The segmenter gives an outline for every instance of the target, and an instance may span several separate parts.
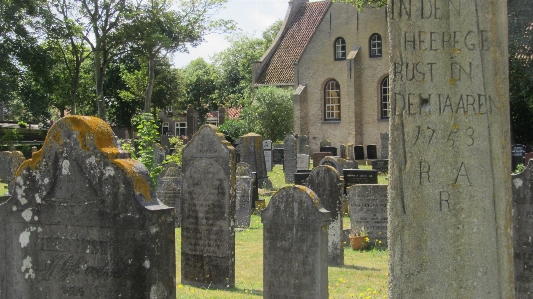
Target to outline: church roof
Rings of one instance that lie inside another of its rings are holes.
[[[297,63],[300,57],[314,33],[331,3],[331,0],[325,1],[309,2],[301,6],[291,19],[287,21],[286,28],[280,42],[272,51],[274,52],[261,70],[256,83],[261,84],[273,85],[280,84],[294,83],[294,64]]]

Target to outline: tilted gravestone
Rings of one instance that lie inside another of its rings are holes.
[[[307,185],[318,197],[323,208],[329,211],[331,216],[331,223],[328,228],[328,265],[344,265],[344,247],[342,239],[343,231],[342,206],[341,198],[344,186],[336,169],[330,166],[322,165],[313,169],[307,181]]]
[[[513,298],[514,290],[512,243],[512,214],[509,92],[508,83],[508,57],[507,1],[420,1],[390,0],[387,7],[389,20],[391,79],[391,101],[389,169],[390,174],[388,212],[389,256],[389,298]]]
[[[284,154],[283,167],[285,182],[294,182],[294,175],[297,171],[297,140],[293,134],[286,134],[284,141]]]
[[[55,123],[49,131],[43,148],[22,164],[16,175],[16,184],[13,196],[0,207],[0,249],[0,298],[142,298],[175,298],[175,249],[173,209],[162,204],[155,195],[147,169],[116,146],[111,128],[101,119],[93,117],[67,116]]]
[[[175,163],[168,163],[163,166],[163,170],[159,175],[157,181],[156,193],[159,200],[169,207],[174,207],[175,211],[174,221],[176,227],[181,226],[181,207],[182,175],[181,170],[179,165]]]
[[[360,184],[347,188],[347,196],[349,205],[350,221],[352,228],[364,226],[365,230],[369,237],[371,243],[380,246],[386,246],[387,242],[387,224],[388,220],[387,215],[387,185],[372,185]]]
[[[244,162],[240,162],[236,164],[236,205],[235,222],[235,226],[241,228],[248,228],[250,224],[251,211],[252,207],[252,187],[254,176],[250,165]]]
[[[513,192],[513,239],[514,259],[515,281],[515,298],[520,299],[524,299],[531,298],[533,293],[533,162],[530,162],[525,170],[518,174],[512,174]]]
[[[327,229],[330,219],[330,213],[322,207],[316,194],[311,190],[303,186],[288,186],[279,190],[272,197],[267,207],[261,214],[263,226],[263,298],[311,298],[324,299],[328,298],[328,234]]]
[[[224,135],[218,132],[217,127],[210,125],[203,125],[187,144],[183,151],[182,227],[181,246],[181,271],[182,283],[209,288],[230,288],[235,286],[235,234],[234,229],[235,207],[235,157],[234,150],[230,143],[224,139]]]
[[[381,159],[388,159],[389,151],[389,133],[387,132],[385,133],[380,133],[380,146],[381,144],[380,151],[380,155]]]
[[[264,153],[263,152],[263,143],[262,136],[254,133],[250,133],[240,137],[241,143],[241,154],[239,162],[243,162],[248,163],[251,167],[252,171],[257,172],[257,177],[258,183],[261,188],[272,188],[272,183],[268,177]]]
[[[14,176],[19,167],[25,160],[24,155],[19,151],[2,151],[0,154],[0,180],[8,185],[8,190],[7,190],[9,194],[13,194],[14,181]],[[0,190],[0,196],[4,195],[4,190]]]

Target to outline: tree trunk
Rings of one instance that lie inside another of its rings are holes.
[[[106,119],[106,114],[104,98],[103,93],[103,85],[104,77],[103,79],[104,74],[101,59],[101,50],[94,50],[94,58],[95,74],[96,88],[96,92],[98,112],[98,117],[105,121]]]
[[[76,104],[75,106],[77,92],[79,87],[79,77],[80,73],[81,63],[76,62],[76,66],[72,80],[72,86],[70,98],[71,98],[70,112],[71,116],[76,114]]]
[[[146,113],[150,113],[151,99],[151,98],[153,91],[155,72],[155,55],[150,55],[149,60],[149,65],[148,69],[149,75],[148,85],[145,94],[145,99],[144,112]]]

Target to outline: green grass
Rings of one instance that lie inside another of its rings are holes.
[[[7,194],[8,190],[7,189],[7,184],[3,183],[0,182],[0,196],[5,195],[3,194]]]

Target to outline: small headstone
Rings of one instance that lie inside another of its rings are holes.
[[[332,154],[332,156],[338,156],[338,152],[336,147],[330,146],[326,146],[324,147],[320,147],[320,152],[331,152]]]
[[[365,160],[364,149],[365,148],[361,145],[358,145],[354,146],[354,152],[355,160]]]
[[[310,161],[309,156],[310,155],[302,154],[298,154],[297,157],[297,170],[309,170]]]
[[[23,153],[19,151],[2,151],[0,154],[0,180],[8,185],[8,194],[13,194],[14,182],[15,174],[18,169],[25,159]],[[4,195],[4,190],[0,190],[0,195]]]
[[[348,158],[347,157],[346,150],[346,145],[342,144],[340,146],[340,157],[344,159]]]
[[[306,182],[311,172],[310,170],[298,170],[294,175],[294,184],[297,185],[306,185]]]
[[[170,150],[171,146],[170,141],[171,136],[167,135],[161,135],[160,138],[160,143],[161,145],[164,149],[166,154],[170,154]]]
[[[381,159],[388,159],[389,148],[388,143],[389,145],[389,133],[387,132],[385,133],[380,133],[380,140],[381,146],[380,151],[381,155]]]
[[[377,158],[377,146],[374,144],[371,144],[367,145],[367,159],[372,160],[378,159]]]
[[[107,123],[96,117],[66,116],[55,123],[49,131],[43,148],[22,164],[16,175],[16,186],[12,197],[0,207],[0,285],[1,298],[176,298],[175,232],[173,217],[174,209],[163,205],[157,198],[152,188],[148,171],[143,164],[132,159],[115,145],[113,132]]]
[[[263,226],[263,298],[269,299],[286,298],[305,298],[328,299],[328,236],[327,227],[330,221],[330,213],[322,207],[316,194],[308,188],[301,186],[286,186],[274,194],[267,207],[261,214]]]
[[[286,182],[294,182],[294,175],[297,171],[297,140],[294,135],[290,134],[286,134],[284,141],[284,152],[283,169]]]
[[[298,135],[298,154],[302,154],[309,155],[308,136],[304,135]]]
[[[236,203],[235,226],[241,228],[248,228],[250,224],[250,219],[252,208],[252,190],[253,176],[250,165],[244,162],[236,163],[236,184],[235,188],[236,196]]]
[[[350,160],[356,160],[355,157],[354,148],[354,144],[352,143],[348,143],[347,148],[347,155],[348,155],[347,159]]]
[[[272,171],[273,167],[272,148],[272,141],[270,140],[263,140],[263,150],[266,168],[267,172],[268,172]]]
[[[519,163],[520,164],[526,165],[525,163],[526,145],[516,144],[512,146],[511,154],[512,158],[512,170],[513,172],[516,168]]]
[[[332,166],[322,165],[313,169],[307,181],[307,186],[316,193],[319,199],[321,204],[326,210],[330,211],[331,219],[331,223],[328,228],[328,265],[344,265],[344,248],[342,239],[343,231],[342,206],[341,198],[344,184],[342,184],[339,174]]]
[[[343,172],[344,176],[345,190],[345,195],[348,187],[359,184],[378,184],[378,170],[371,170],[349,169],[344,169]]]
[[[272,188],[272,184],[268,176],[263,149],[263,143],[262,136],[254,133],[250,133],[240,137],[241,143],[241,151],[240,162],[244,162],[249,164],[252,170],[257,173],[258,184],[262,188]]]
[[[385,160],[373,160],[372,163],[372,169],[375,170],[376,170],[381,173],[388,173],[388,168],[389,160],[387,159]]]
[[[329,140],[325,139],[320,142],[320,147],[324,147],[331,146],[331,142]]]
[[[234,229],[235,207],[235,196],[232,190],[232,183],[235,179],[235,162],[234,149],[214,125],[203,125],[186,145],[183,151],[182,223],[181,252],[181,273],[182,283],[209,288],[230,288],[235,286],[235,234]]]
[[[158,199],[166,205],[172,207],[174,207],[175,211],[174,219],[175,227],[181,227],[181,219],[182,175],[181,170],[179,165],[175,163],[168,163],[163,166],[163,170],[159,175],[157,181],[157,185],[156,192]]]
[[[514,255],[515,287],[516,292],[515,297],[520,299],[531,298],[533,294],[533,235],[533,162],[530,162],[522,173],[512,175],[513,211],[513,251]]]
[[[312,156],[313,164],[313,168],[318,166],[319,165],[321,160],[326,157],[328,156],[332,156],[331,152],[314,152]]]
[[[165,149],[159,144],[155,143],[153,146],[154,152],[154,163],[157,167],[158,166],[162,165],[163,161],[165,161],[166,155]]]
[[[274,144],[273,147],[274,147],[272,151],[272,158],[273,164],[283,164],[284,156],[284,145],[282,144]]]
[[[333,156],[326,156],[328,157],[324,157],[320,162],[319,165],[329,165],[335,168],[339,173],[339,174],[343,174],[343,170],[346,169],[357,169],[358,165],[357,161],[353,160],[348,160]]]
[[[369,237],[371,243],[373,243],[379,246],[386,246],[387,242],[387,224],[388,220],[387,215],[387,185],[370,185],[360,184],[347,188],[347,196],[349,204],[350,222],[352,228],[364,226],[365,230]]]

